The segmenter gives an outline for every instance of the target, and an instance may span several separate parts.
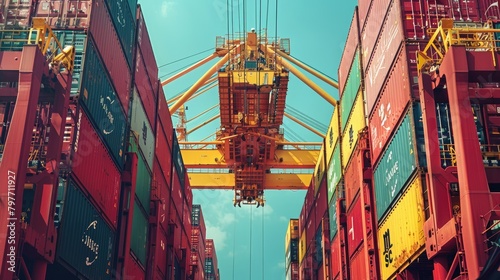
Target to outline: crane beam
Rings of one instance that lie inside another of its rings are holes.
[[[339,86],[338,82],[328,77],[316,70],[315,70],[307,65],[294,58],[282,51],[278,49],[276,49],[276,53],[281,56],[292,62],[308,72],[313,75],[332,86],[338,90]]]
[[[217,57],[218,57],[217,53],[213,53],[202,60],[185,69],[169,78],[165,80],[161,83],[161,86],[164,86],[169,83],[175,80],[188,73],[202,65]]]
[[[328,102],[334,106],[337,106],[338,101],[335,99],[324,90],[308,78],[290,63],[284,59],[280,56],[278,56],[277,61],[279,64],[286,68],[296,76],[303,82]],[[266,47],[272,52],[273,51],[270,47]]]
[[[206,82],[210,77],[228,61],[231,54],[231,52],[225,55],[225,56],[209,69],[207,71],[197,82],[195,82],[191,88],[183,94],[181,98],[169,109],[171,114],[172,114],[183,104]],[[238,49],[241,47],[239,46],[234,49]]]
[[[264,184],[263,189],[268,190],[303,190],[307,189],[311,180],[313,174],[265,174],[264,179]],[[189,175],[190,185],[192,189],[216,189],[233,190],[235,185],[235,176],[231,173],[200,173],[190,172]]]
[[[327,137],[326,136],[320,132],[313,128],[309,126],[303,122],[291,115],[285,112],[284,115],[297,123],[301,125],[305,128],[309,130],[319,136],[323,138]]]
[[[313,146],[320,147],[324,144],[321,142],[296,142],[280,141],[276,141],[277,146],[278,145],[289,146]],[[208,145],[222,145],[226,142],[218,140],[217,140],[215,141],[187,141],[182,143],[182,144],[189,145],[203,145],[207,144]],[[232,135],[234,136],[224,137],[227,139],[238,137],[238,135]]]
[[[320,152],[319,150],[275,150],[275,159],[266,161],[264,165],[270,168],[291,169],[314,169]],[[227,168],[231,163],[221,160],[224,156],[218,149],[182,149],[181,152],[184,164],[187,168]],[[187,144],[183,142],[182,144]]]

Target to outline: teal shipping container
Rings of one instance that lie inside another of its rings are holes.
[[[136,200],[134,203],[134,208],[132,220],[132,229],[130,241],[130,248],[133,253],[137,258],[142,265],[146,267],[148,244],[148,217],[138,205]]]
[[[135,44],[136,18],[136,9],[131,10],[132,0],[127,1],[105,0],[111,17],[119,38],[121,44],[128,62],[130,69],[133,69],[133,56]]]
[[[360,59],[359,51],[357,51],[352,64],[349,73],[345,87],[340,102],[340,112],[342,132],[345,127],[355,101],[357,94],[360,90],[362,76],[361,72]]]

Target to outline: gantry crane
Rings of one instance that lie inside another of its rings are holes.
[[[335,107],[338,102],[294,67],[287,59],[336,88],[338,83],[312,69],[289,55],[290,43],[289,39],[278,39],[270,42],[264,32],[252,30],[242,36],[237,35],[217,38],[215,53],[161,83],[165,85],[216,57],[222,58],[214,65],[188,90],[170,107],[171,114],[181,108],[181,115],[185,117],[183,104],[216,74],[219,88],[219,102],[221,126],[217,132],[215,141],[199,142],[179,142],[183,145],[182,154],[185,165],[188,169],[191,188],[206,189],[231,189],[235,190],[234,206],[243,204],[264,205],[264,189],[306,189],[311,179],[311,173],[295,174],[286,170],[314,169],[322,142],[310,143],[292,143],[285,140],[282,128],[290,71]],[[186,130],[181,126],[175,129],[180,132],[180,139],[186,139]],[[322,134],[306,126],[306,127],[325,138]],[[304,124],[290,116],[295,121]],[[184,118],[181,123],[186,123]]]

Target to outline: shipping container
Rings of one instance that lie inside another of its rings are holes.
[[[372,0],[358,0],[358,6],[359,24],[360,30],[364,30],[365,23],[367,18],[370,7],[372,3]]]
[[[323,244],[322,240],[323,234],[323,228],[321,222],[316,230],[314,240],[314,250],[315,248],[313,255],[313,262],[318,265],[322,263],[323,261]],[[322,279],[324,278],[320,278],[318,279]]]
[[[141,101],[135,90],[133,94],[131,120],[131,130],[138,142],[139,147],[142,154],[145,159],[150,171],[153,167],[154,154],[155,150],[155,137],[153,129],[152,131],[152,126],[146,117],[145,108],[142,106]]]
[[[330,279],[337,279],[340,274],[342,267],[343,260],[342,256],[340,239],[341,239],[339,234],[336,234],[334,238],[331,243],[331,259],[330,263],[331,269],[331,275]]]
[[[343,130],[344,132],[341,139],[342,164],[343,170],[345,170],[350,160],[354,150],[358,142],[359,137],[361,132],[365,130],[366,126],[366,119],[364,102],[363,93],[360,91],[357,96],[351,113],[346,124],[346,126]]]
[[[86,51],[85,60],[85,65],[83,73],[82,90],[79,100],[84,104],[89,116],[100,136],[106,144],[119,168],[123,170],[123,163],[125,135],[125,131],[127,120],[124,113],[117,96],[106,74],[106,70],[100,60],[92,40],[89,40]]]
[[[153,168],[153,181],[158,193],[160,204],[159,202],[158,213],[160,226],[166,233],[168,230],[168,225],[169,221],[168,217],[169,205],[171,199],[170,178],[166,179],[161,169],[158,160],[155,156],[155,162]]]
[[[182,157],[181,151],[177,137],[174,134],[173,138],[172,155],[172,161],[174,166],[174,170],[177,175],[176,175],[180,181],[180,185],[183,192],[184,191],[185,183],[185,168]],[[175,130],[173,133],[175,134]]]
[[[288,224],[285,236],[285,251],[288,250],[289,244],[292,241],[290,240],[298,239],[299,237],[299,220],[297,219],[290,219],[289,223]]]
[[[387,18],[384,22],[381,33],[373,52],[371,60],[369,55],[363,62],[365,65],[365,89],[367,93],[367,96],[377,96],[381,89],[386,77],[390,70],[393,62],[398,56],[401,44],[404,40],[404,35],[402,31],[401,12],[399,0],[393,0],[388,12]],[[369,109],[373,103],[369,102]]]
[[[89,28],[92,9],[92,0],[61,0],[57,1],[51,0],[36,0],[36,9],[34,9],[34,16],[44,18],[47,23],[54,29],[73,29],[83,30]],[[24,0],[27,2],[31,2],[31,0]]]
[[[325,159],[324,154],[325,156],[325,152],[324,148],[325,146],[324,143],[321,149],[320,149],[313,175],[314,177],[314,181],[313,179],[314,185],[313,184],[314,190],[314,195],[316,196],[318,192],[320,186],[325,174]]]
[[[500,19],[500,8],[497,0],[478,0],[479,4],[479,15],[483,17],[483,21],[491,19],[492,20],[496,20]]]
[[[374,169],[374,176],[375,190],[377,205],[377,217],[379,222],[393,201],[399,194],[406,182],[417,167],[415,143],[413,132],[414,123],[411,117],[412,112],[410,109],[397,129],[393,138],[384,152],[378,164]]]
[[[367,277],[368,265],[364,249],[362,248],[356,252],[356,254],[351,257],[349,263],[350,275],[350,279],[368,279]],[[384,279],[388,279],[386,278],[381,278]]]
[[[315,227],[316,227],[322,223],[323,218],[328,211],[328,199],[327,182],[326,178],[323,178],[316,198],[314,202],[314,208],[315,216],[314,221],[315,219]],[[326,217],[328,216],[327,214]]]
[[[84,190],[98,206],[104,214],[106,218],[116,230],[117,225],[118,211],[118,201],[120,196],[121,184],[121,175],[120,171],[115,164],[111,156],[97,134],[85,113],[81,110],[79,110],[76,122],[76,131],[73,148],[73,155],[71,161],[71,165],[72,173],[81,184]]]
[[[361,32],[361,54],[363,58],[362,65],[363,72],[365,72],[367,68],[368,63],[375,49],[375,45],[379,36],[380,32],[385,21],[386,14],[389,6],[392,0],[381,0],[374,2],[366,0],[362,0],[363,3],[360,3],[359,7],[360,13],[360,28],[362,25]],[[363,22],[363,15],[365,8],[367,4],[371,5],[367,14]],[[364,86],[370,81],[366,80]],[[370,4],[365,2],[373,2]],[[369,79],[366,76],[365,79]],[[399,1],[401,0],[394,0]]]
[[[167,238],[166,233],[165,233],[159,228],[158,228],[156,236],[155,258],[156,268],[156,269],[159,273],[162,279],[166,279],[167,271]]]
[[[325,140],[326,165],[327,166],[331,165],[330,164],[331,157],[333,156],[334,150],[338,141],[338,139],[340,135],[340,129],[339,131],[340,125],[339,111],[338,106],[334,108],[334,109],[327,132]]]
[[[306,227],[306,209],[305,200],[304,200],[299,217],[299,235],[301,234]]]
[[[307,246],[307,235],[305,228],[303,232],[302,230],[301,236],[300,234],[298,253],[299,255],[299,264],[302,264],[302,260],[303,261],[306,254]]]
[[[347,80],[340,102],[340,120],[341,128],[340,132],[343,133],[350,115],[353,107],[355,103],[356,98],[360,91],[361,86],[362,76],[360,65],[360,53],[356,52]]]
[[[402,270],[419,256],[425,249],[425,244],[424,223],[426,219],[424,211],[423,186],[424,181],[418,174],[409,185],[407,189],[404,193],[389,211],[387,217],[383,222],[379,224],[378,233],[378,239],[380,266],[381,275],[383,279],[389,279],[398,271]]]
[[[313,183],[314,185],[314,176],[311,180],[311,181],[305,196],[305,200],[304,203],[305,207],[304,214],[305,212],[304,220],[304,224],[307,228],[307,223],[311,214],[314,204],[315,197]],[[311,216],[314,216],[314,212],[313,215]]]
[[[58,241],[56,255],[56,259],[69,266],[77,273],[89,279],[112,279],[114,256],[115,233],[111,228],[103,219],[99,212],[95,208],[86,198],[74,182],[68,180],[65,191],[65,197],[64,201],[58,203],[63,207],[63,213],[58,231]]]
[[[167,138],[167,142],[170,148],[171,146],[172,148],[173,144],[174,130],[171,116],[166,99],[162,86],[159,86],[158,101],[158,112],[157,117],[158,123],[158,127],[162,127],[165,134]]]
[[[170,179],[172,172],[172,153],[171,146],[169,146],[167,139],[167,135],[171,133],[166,134],[162,128],[159,125],[156,135],[155,156],[165,177],[170,185]]]
[[[316,224],[314,215],[311,215],[310,219],[308,219],[307,224],[306,231],[305,229],[307,239],[306,240],[306,246],[307,244],[306,250],[309,251],[312,244],[313,245],[314,244],[316,229]]]
[[[358,53],[358,49],[360,45],[358,17],[358,10],[359,9],[355,8],[351,23],[342,55],[338,70],[338,74],[339,92],[342,93],[344,92],[344,87],[346,83],[348,76],[349,71],[354,60],[354,56]],[[342,95],[339,97],[342,98]]]
[[[145,271],[142,265],[140,264],[129,254],[126,258],[125,256],[124,276],[121,278],[124,279],[145,280],[146,278]]]
[[[158,89],[158,85],[155,87],[153,87],[152,81],[157,81],[158,77],[152,77],[147,73],[146,66],[140,51],[138,49],[136,57],[136,61],[134,77],[134,89],[138,94],[143,105],[144,106],[148,121],[153,125],[155,124],[157,112],[156,111],[157,107]]]
[[[137,168],[136,185],[135,194],[139,200],[139,204],[145,209],[148,214],[149,210],[150,204],[149,206],[151,195],[151,174],[143,157],[139,151],[138,144],[136,143],[140,140],[136,139],[131,135],[128,148],[130,152],[137,153]]]
[[[363,226],[365,222],[363,220],[363,214],[364,208],[359,197],[358,197],[347,212],[347,243],[348,253],[351,257],[356,251],[363,241],[363,230],[364,232]]]
[[[119,98],[125,113],[128,117],[131,89],[131,85],[132,77],[131,73],[133,68],[128,65],[126,57],[120,46],[119,34],[113,27],[111,16],[103,1],[105,0],[93,0],[94,3],[89,31],[90,36],[93,40],[95,48],[100,55],[104,66],[108,73],[111,81]]]
[[[156,90],[159,86],[158,75],[158,68],[151,41],[142,10],[140,7],[137,10],[137,18],[138,16],[137,25],[137,46],[141,53],[149,78],[151,79],[152,87],[155,91],[154,92],[157,98],[158,91]]]
[[[330,202],[337,188],[337,186],[342,178],[342,174],[341,157],[340,145],[338,144],[337,144],[334,149],[332,158],[329,164],[327,173],[328,187],[328,202]]]
[[[360,190],[364,185],[366,180],[372,181],[371,180],[372,173],[370,167],[371,167],[370,152],[369,147],[368,138],[365,134],[365,137],[359,139],[358,144],[353,153],[351,161],[347,165],[344,175],[344,183],[345,197],[346,207],[349,208],[352,203],[355,199]]]
[[[287,267],[292,263],[298,263],[298,253],[299,239],[297,238],[293,239],[292,239],[288,245],[289,245],[286,250],[285,255],[285,267]]]
[[[174,169],[174,173],[172,175],[172,191],[171,195],[173,203],[173,206],[181,218],[182,218],[184,200],[183,189],[181,184],[180,179],[175,171],[175,167]]]
[[[7,29],[23,29],[31,27],[31,19],[33,7],[31,0],[4,0],[0,2],[0,27],[3,27]]]
[[[196,204],[198,205],[192,205],[192,214],[191,218],[193,227],[194,229],[195,226],[199,228],[202,238],[205,239],[206,233],[206,227],[202,210],[201,205]]]
[[[408,62],[406,54],[406,47],[403,47],[400,52],[393,66],[388,75],[386,83],[380,94],[373,92],[371,93],[367,92],[368,110],[370,111],[373,106],[370,104],[375,104],[369,120],[371,145],[372,149],[372,161],[376,162],[382,152],[384,147],[410,101],[411,91],[408,74]],[[378,97],[378,102],[374,102]]]
[[[130,3],[133,0],[125,1],[121,1],[105,0],[111,18],[113,23],[126,58],[128,63],[129,69],[133,69],[133,57],[135,41],[136,25],[136,5],[133,5],[133,10],[131,10]],[[93,16],[92,21],[93,22],[95,18]]]
[[[147,266],[148,243],[149,239],[148,237],[149,231],[149,221],[148,216],[135,200],[132,221],[132,230],[130,240],[130,249],[132,253],[138,260],[143,266]]]
[[[337,233],[338,228],[337,209],[337,196],[336,192],[333,196],[333,199],[330,200],[329,207],[329,222],[330,236],[330,240],[334,240],[333,239]]]

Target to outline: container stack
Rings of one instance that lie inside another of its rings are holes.
[[[287,229],[285,237],[285,256],[286,280],[299,280],[299,261],[298,257],[299,243],[299,219],[290,219]]]
[[[220,280],[220,276],[218,266],[217,254],[216,254],[214,242],[211,238],[206,240],[205,263],[205,279],[208,280]]]
[[[190,271],[191,279],[196,280],[205,280],[205,258],[206,228],[201,208],[201,205],[193,205],[191,221],[192,221],[191,247],[190,258]]]

